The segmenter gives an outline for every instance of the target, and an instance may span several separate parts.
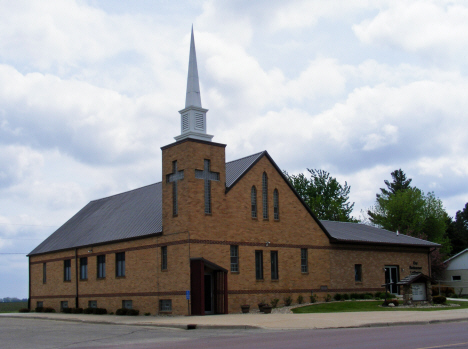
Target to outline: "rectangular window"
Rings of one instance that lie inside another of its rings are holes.
[[[271,251],[271,279],[274,280],[278,280],[278,251]]]
[[[161,270],[167,270],[168,267],[167,262],[167,246],[162,246],[161,249]]]
[[[47,280],[47,275],[46,271],[47,271],[46,263],[43,263],[43,283],[45,284]]]
[[[106,274],[105,266],[106,264],[105,259],[105,255],[100,255],[98,256],[97,257],[97,278],[105,278]]]
[[[255,253],[255,265],[256,279],[259,280],[263,280],[263,251],[259,250],[256,250]]]
[[[64,310],[62,309],[68,308],[68,301],[61,301],[60,304],[60,308],[62,312]]]
[[[83,257],[81,258],[80,259],[80,280],[87,280],[88,278],[88,259],[87,257]]]
[[[231,272],[239,272],[239,263],[238,246],[236,245],[231,245],[230,248],[231,266]]]
[[[64,281],[71,281],[71,259],[66,259],[68,260],[64,260]]]
[[[127,309],[132,309],[132,300],[123,300],[122,303],[122,308]]]
[[[43,301],[37,301],[36,306],[38,308],[43,308]]]
[[[97,308],[97,301],[95,300],[91,300],[89,301],[88,302],[88,307],[91,308]]]
[[[125,252],[119,252],[121,253],[116,253],[116,277],[121,277],[125,276]]]
[[[452,277],[452,281],[461,281],[461,275],[453,275]]]
[[[360,264],[355,264],[355,282],[362,282],[362,265]]]
[[[160,312],[168,312],[172,311],[172,300],[168,299],[170,300],[160,300],[159,302],[159,306]]]
[[[308,271],[308,249],[306,248],[301,248],[301,272],[303,273],[307,273]]]

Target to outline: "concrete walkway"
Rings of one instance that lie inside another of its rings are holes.
[[[468,309],[453,309],[455,310],[425,311],[363,312],[304,314],[238,314],[203,316],[176,316],[172,317],[142,316],[91,315],[81,314],[43,313],[12,313],[0,314],[1,317],[27,318],[90,323],[101,323],[123,325],[153,326],[186,329],[190,327],[200,329],[230,329],[237,328],[241,329],[256,328],[283,330],[367,327],[396,326],[403,325],[426,324],[445,322],[468,321]]]

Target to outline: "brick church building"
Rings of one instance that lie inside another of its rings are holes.
[[[382,284],[388,283],[392,293],[398,293],[398,281],[416,271],[430,275],[430,252],[439,245],[426,241],[362,224],[320,221],[298,195],[269,154],[265,151],[225,163],[225,144],[212,142],[212,136],[206,133],[206,110],[201,105],[196,56],[192,30],[185,109],[181,110],[181,134],[175,138],[176,142],[162,147],[162,182],[90,202],[29,254],[29,307],[48,306],[58,311],[64,307],[101,307],[113,312],[122,307],[139,309],[141,313],[183,314],[200,315],[239,312],[242,304],[254,305],[262,300],[268,302],[290,296],[294,300],[301,294],[306,301],[312,292],[321,300],[329,293],[384,291]]]

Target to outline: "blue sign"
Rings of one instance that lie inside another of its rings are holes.
[[[186,299],[189,300],[190,300],[190,292],[188,289],[186,292]]]

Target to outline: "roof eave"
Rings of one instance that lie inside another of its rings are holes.
[[[333,238],[332,243],[341,244],[365,245],[371,245],[376,246],[374,245],[389,246],[401,247],[422,248],[428,248],[439,247],[442,245],[438,244],[432,244],[428,245],[416,244],[396,243],[371,241],[347,240],[344,240],[336,238]]]

